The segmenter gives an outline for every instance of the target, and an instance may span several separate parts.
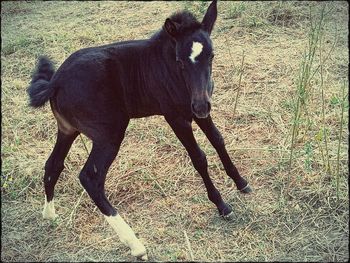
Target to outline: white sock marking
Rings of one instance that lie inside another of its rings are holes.
[[[199,42],[193,42],[192,47],[192,51],[189,57],[190,60],[194,63],[196,63],[196,60],[195,60],[197,56],[199,56],[202,51],[203,47],[203,45]]]
[[[54,201],[55,200],[52,200],[49,202],[48,203],[45,195],[45,201],[44,208],[42,214],[44,219],[55,219],[57,216],[55,212]]]
[[[147,257],[146,250],[143,244],[138,240],[133,231],[130,227],[123,219],[118,213],[116,216],[105,216],[105,217],[107,221],[112,227],[115,231],[119,237],[120,241],[126,245],[131,249],[131,253],[133,256],[140,257],[144,260],[147,260]]]

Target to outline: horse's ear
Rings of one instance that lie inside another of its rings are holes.
[[[202,21],[202,28],[210,34],[212,30],[217,17],[217,2],[218,1],[214,0],[210,5],[208,8],[206,13]]]
[[[164,24],[164,28],[167,33],[174,38],[178,35],[178,31],[179,25],[178,23],[173,21],[169,18],[167,18]]]

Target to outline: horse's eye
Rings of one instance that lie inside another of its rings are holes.
[[[177,59],[176,61],[180,68],[183,69],[184,69],[184,64],[182,60],[181,59]]]

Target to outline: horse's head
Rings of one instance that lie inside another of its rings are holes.
[[[175,14],[169,18],[166,19],[164,26],[165,31],[168,33],[175,42],[175,46],[176,60],[181,71],[182,76],[191,95],[191,105],[192,113],[198,118],[206,118],[209,114],[211,108],[211,104],[210,100],[213,92],[214,84],[211,77],[212,69],[212,61],[214,56],[212,43],[210,36],[213,27],[217,16],[217,12],[216,1],[213,1],[210,5],[201,23],[197,21],[191,13],[186,12]]]

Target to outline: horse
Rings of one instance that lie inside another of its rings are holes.
[[[129,247],[133,256],[147,261],[147,252],[145,247],[135,235],[133,231],[107,199],[104,186],[107,172],[118,152],[130,119],[158,115],[163,116],[187,151],[194,167],[202,178],[210,201],[215,204],[221,216],[226,217],[232,215],[232,208],[225,202],[209,177],[206,155],[199,147],[194,137],[191,124],[195,121],[216,150],[228,175],[242,193],[248,193],[252,191],[248,183],[239,173],[229,156],[225,147],[224,139],[216,127],[210,115],[214,83],[212,79],[213,45],[210,38],[217,16],[217,4],[215,0],[209,6],[201,22],[197,20],[193,14],[187,11],[177,11],[166,19],[161,29],[148,39],[124,41],[100,46],[81,49],[70,55],[55,72],[53,63],[47,56],[40,56],[30,84],[27,90],[29,97],[29,105],[37,109],[49,102],[58,127],[56,142],[51,154],[45,164],[44,184],[45,192],[45,202],[42,214],[45,219],[54,219],[56,216],[54,204],[54,187],[64,167],[64,160],[73,142],[80,133],[92,140],[92,148],[88,158],[79,175],[79,180],[90,197],[119,237],[120,241]]]

